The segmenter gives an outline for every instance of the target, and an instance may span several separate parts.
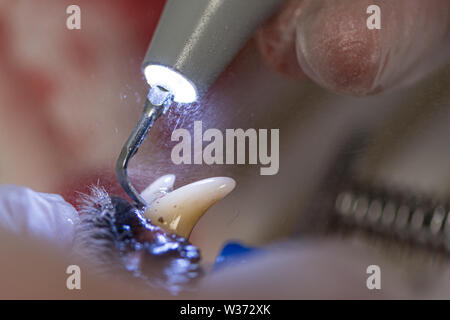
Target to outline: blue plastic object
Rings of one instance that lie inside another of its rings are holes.
[[[242,264],[246,262],[249,257],[261,252],[261,249],[250,247],[245,246],[237,242],[229,242],[224,246],[219,255],[216,259],[213,271],[217,270],[221,268],[226,265],[233,264]]]

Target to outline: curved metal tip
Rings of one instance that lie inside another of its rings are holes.
[[[137,190],[132,185],[127,172],[128,164],[130,160],[137,152],[140,146],[147,136],[149,131],[155,122],[166,110],[172,101],[173,97],[169,92],[165,93],[165,99],[160,97],[162,93],[158,88],[152,89],[145,103],[143,114],[122,149],[116,164],[116,176],[121,186],[130,198],[134,201],[137,208],[141,210],[145,209],[147,205],[146,201],[142,198]],[[159,105],[152,104],[151,99],[154,103],[156,100]],[[154,99],[155,95],[157,95],[158,99]]]
[[[125,146],[122,150],[116,163],[116,176],[121,186],[130,198],[134,201],[135,205],[139,210],[144,209],[147,205],[146,201],[142,198],[137,190],[132,185],[127,172],[128,162],[133,156]]]

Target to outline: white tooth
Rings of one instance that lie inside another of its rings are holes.
[[[153,224],[159,225],[168,231],[183,237],[188,238],[193,228],[202,215],[215,203],[223,198],[233,190],[236,184],[233,179],[225,177],[216,177],[195,182],[177,189],[157,199],[150,204],[144,215],[151,220]]]
[[[147,187],[141,194],[142,198],[149,204],[159,197],[168,193],[172,191],[176,176],[172,174],[168,174],[163,176],[159,178]]]

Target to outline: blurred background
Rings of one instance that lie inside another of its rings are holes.
[[[363,145],[350,151],[357,160],[355,174],[361,179],[396,188],[421,192],[445,199],[450,189],[450,63],[412,86],[372,97],[356,98],[335,95],[320,88],[304,77],[288,78],[267,67],[258,51],[256,41],[252,38],[199,104],[173,106],[167,115],[159,120],[130,166],[129,173],[140,191],[161,175],[172,173],[177,175],[176,187],[205,177],[230,176],[238,182],[235,191],[212,208],[199,223],[190,240],[200,247],[206,260],[212,262],[223,243],[230,240],[238,240],[250,245],[261,245],[292,237],[312,201],[320,201],[316,195],[327,173],[337,164],[332,162],[351,136],[364,133]],[[24,1],[0,1],[0,183],[23,185],[40,192],[59,193],[75,205],[80,192],[87,192],[91,184],[102,184],[110,193],[123,195],[114,175],[115,162],[122,146],[140,115],[148,88],[141,72],[141,63],[164,4],[164,0],[138,1],[115,0],[76,1],[81,8],[81,30],[67,30],[66,25],[66,9],[72,2],[60,0]],[[259,166],[234,165],[230,166],[173,165],[170,157],[172,147],[171,134],[177,127],[192,130],[195,119],[203,121],[203,129],[252,128],[280,129],[280,172],[274,176],[259,176]]]

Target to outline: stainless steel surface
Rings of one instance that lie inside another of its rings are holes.
[[[122,149],[116,164],[116,175],[120,184],[129,197],[134,201],[136,206],[141,209],[145,208],[147,205],[146,201],[141,197],[139,193],[132,184],[127,173],[128,164],[137,152],[139,148],[148,135],[149,131],[157,119],[164,114],[172,101],[172,97],[168,92],[164,92],[156,88],[152,88],[145,102],[144,110],[140,119]],[[153,101],[156,104],[152,104]]]

